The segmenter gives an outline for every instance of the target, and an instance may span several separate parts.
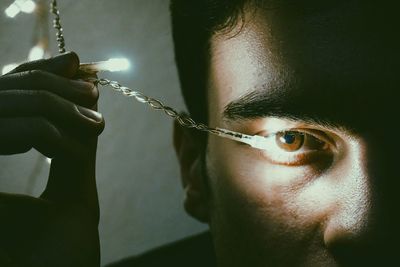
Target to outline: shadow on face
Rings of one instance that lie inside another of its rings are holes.
[[[221,266],[365,266],[396,262],[397,241],[399,234],[396,223],[398,176],[395,161],[399,145],[397,141],[398,117],[396,93],[399,77],[395,72],[399,58],[396,28],[398,24],[389,6],[358,1],[327,3],[300,3],[280,8],[249,10],[245,13],[245,24],[239,25],[229,33],[215,34],[211,41],[211,57],[208,92],[210,125],[222,127],[250,134],[263,135],[271,139],[271,150],[263,151],[216,137],[209,137],[206,161],[211,196],[208,211],[218,259]]]

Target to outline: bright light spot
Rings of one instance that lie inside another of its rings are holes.
[[[31,0],[15,0],[10,6],[6,8],[5,13],[8,17],[13,18],[18,15],[21,11],[25,13],[31,13],[35,10],[36,6],[35,2]]]
[[[8,17],[13,18],[20,13],[21,9],[14,3],[12,4],[7,8],[6,7],[5,13]]]
[[[5,65],[2,69],[2,75],[3,75],[11,71],[19,65],[17,64],[7,64],[9,65]]]
[[[46,162],[49,164],[51,164],[52,159],[50,158],[46,158]]]
[[[112,58],[106,61],[101,61],[97,62],[87,63],[80,64],[80,70],[87,73],[96,73],[104,71],[116,72],[117,71],[124,71],[130,68],[131,65],[129,60],[125,58]]]
[[[43,48],[39,46],[34,46],[30,51],[28,56],[28,60],[31,61],[41,59],[43,59],[45,55],[45,52]]]
[[[123,71],[129,69],[130,65],[130,63],[128,59],[124,58],[114,58],[110,59],[101,63],[99,67],[102,69],[107,70],[113,72],[119,71]]]
[[[31,13],[35,10],[36,6],[35,2],[34,2],[31,0],[26,0],[28,1],[24,1],[21,5],[20,3],[20,8],[22,12],[27,13]]]

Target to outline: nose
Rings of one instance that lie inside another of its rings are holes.
[[[348,150],[348,155],[342,163],[341,172],[336,182],[337,206],[334,213],[327,218],[324,230],[324,244],[340,266],[387,266],[400,262],[400,255],[398,255],[400,239],[397,217],[400,192],[399,182],[395,176],[399,176],[394,171],[394,163],[391,157],[388,147],[374,146],[372,142],[368,142],[368,145],[354,142]]]

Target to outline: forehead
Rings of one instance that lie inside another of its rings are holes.
[[[399,57],[396,47],[395,21],[385,20],[381,10],[354,1],[335,5],[315,8],[286,8],[247,10],[245,14],[245,24],[238,23],[237,27],[228,33],[215,34],[211,41],[211,62],[209,80],[209,116],[212,121],[213,114],[221,114],[224,107],[237,98],[254,90],[265,90],[284,98],[295,112],[308,113],[312,116],[324,116],[344,124],[352,124],[362,118],[374,116],[378,118],[391,111],[395,105],[393,96],[398,83],[398,76],[395,71]],[[378,103],[385,103],[384,107],[376,108]]]

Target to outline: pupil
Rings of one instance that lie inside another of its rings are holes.
[[[296,140],[296,138],[295,134],[291,133],[287,133],[283,136],[285,143],[289,144],[293,144]]]
[[[298,150],[303,146],[304,140],[305,142],[304,136],[302,133],[291,131],[287,131],[289,132],[281,132],[276,135],[276,141],[278,145],[279,146],[283,149],[288,152],[293,152]]]

